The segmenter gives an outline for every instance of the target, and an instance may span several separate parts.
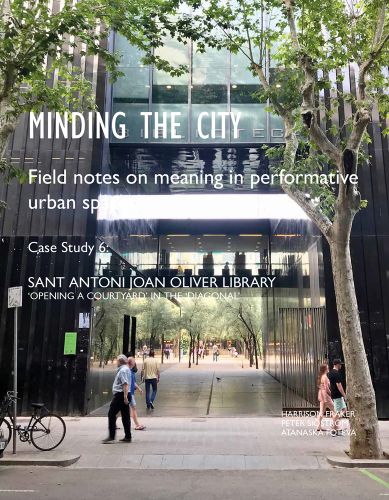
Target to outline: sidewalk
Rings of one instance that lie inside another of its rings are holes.
[[[252,417],[277,416],[281,414],[281,387],[278,381],[262,370],[257,370],[248,367],[248,361],[241,358],[221,357],[218,362],[213,363],[209,358],[200,361],[198,365],[188,369],[186,358],[181,364],[174,362],[165,363],[162,367],[161,381],[158,386],[158,394],[157,398],[158,410],[155,414],[159,417],[231,417],[229,416]],[[109,403],[91,412],[90,417],[99,417],[107,415]],[[142,417],[146,416],[144,401],[144,397],[137,394],[138,414]],[[113,375],[109,380],[109,387],[107,391],[111,388]],[[140,374],[141,364],[140,360],[138,368]]]
[[[65,440],[58,449],[52,452],[40,452],[27,444],[18,442],[18,456],[26,453],[31,457],[48,458],[61,455],[69,457],[80,455],[80,459],[67,468],[88,468],[168,469],[173,470],[191,469],[204,470],[214,469],[223,470],[271,470],[328,469],[332,466],[326,461],[326,456],[341,454],[348,448],[349,436],[333,437],[329,434],[313,435],[301,435],[314,429],[314,419],[304,418],[283,419],[279,417],[245,418],[192,418],[156,417],[149,416],[141,419],[147,427],[145,431],[133,431],[133,440],[131,444],[118,443],[107,445],[101,444],[101,439],[107,436],[107,419],[102,417],[66,418],[67,434]],[[380,422],[381,433],[384,449],[389,450],[389,422]],[[9,459],[12,455],[10,447],[4,456]],[[123,438],[123,430],[119,429],[117,439]],[[343,420],[343,426],[347,428],[347,421]],[[297,430],[300,435],[294,435]]]

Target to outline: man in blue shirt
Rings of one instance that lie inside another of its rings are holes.
[[[130,386],[131,375],[127,363],[127,357],[122,354],[117,357],[117,367],[118,367],[112,388],[113,396],[108,413],[109,435],[103,442],[105,444],[115,443],[116,425],[116,414],[120,411],[122,419],[125,436],[121,441],[127,443],[131,442],[131,425],[129,411],[129,405],[128,394]]]

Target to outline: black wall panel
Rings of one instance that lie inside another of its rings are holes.
[[[80,312],[90,312],[90,300],[30,300],[27,280],[27,276],[93,276],[94,257],[57,253],[54,260],[51,253],[36,257],[25,250],[29,239],[20,237],[3,239],[0,243],[0,262],[9,262],[11,271],[1,275],[0,282],[1,313],[0,334],[0,364],[1,368],[0,387],[0,395],[12,388],[13,311],[7,309],[7,287],[20,284],[24,286],[23,306],[19,313],[19,341],[18,345],[19,359],[19,394],[22,399],[21,409],[24,413],[29,411],[29,403],[36,401],[45,401],[50,408],[63,414],[80,414],[84,413],[88,354],[89,329],[79,329],[78,318]],[[78,331],[77,353],[74,357],[63,355],[65,331]],[[45,244],[60,243],[65,238],[52,238],[46,237],[38,240]],[[76,244],[85,241],[85,239],[69,237],[65,240]],[[88,244],[93,244],[95,239],[88,239]],[[86,295],[88,289],[82,289]]]
[[[64,414],[82,414],[85,410],[85,391],[87,378],[89,347],[89,329],[78,329],[78,316],[80,312],[91,312],[91,300],[30,300],[27,294],[27,277],[82,276],[94,276],[94,255],[57,252],[38,256],[26,250],[28,243],[33,240],[46,244],[59,244],[65,240],[72,244],[95,243],[96,229],[96,216],[84,210],[73,211],[55,210],[29,210],[28,199],[42,198],[49,194],[55,198],[75,198],[76,206],[80,206],[82,199],[94,197],[98,192],[96,186],[90,185],[74,186],[71,182],[66,185],[25,184],[21,185],[15,181],[5,185],[0,179],[0,199],[6,200],[7,208],[0,212],[0,396],[12,386],[13,313],[7,309],[7,291],[10,286],[24,285],[24,302],[20,314],[19,347],[19,391],[22,398],[20,409],[25,413],[29,411],[29,403],[38,400],[45,401],[50,408]],[[39,138],[37,133],[34,138],[29,138],[29,116],[21,117],[19,124],[8,145],[7,157],[13,164],[26,171],[34,167],[45,173],[62,173],[65,167],[70,173],[87,173],[101,171],[102,141],[85,138],[74,140]],[[101,60],[97,65],[94,57],[81,58],[76,48],[74,62],[84,68],[86,78],[90,79],[98,89],[96,100],[100,111],[104,113],[106,72]],[[66,331],[78,331],[77,356],[63,356],[64,336]]]

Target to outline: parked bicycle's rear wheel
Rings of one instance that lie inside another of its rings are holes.
[[[2,431],[3,435],[6,440],[7,444],[10,442],[12,435],[12,428],[10,423],[9,421],[4,419],[1,423],[0,426],[0,430]],[[1,435],[1,431],[0,433]]]
[[[62,443],[66,433],[66,425],[63,419],[57,415],[53,414],[47,414],[38,419],[33,425],[31,429],[31,442],[36,448],[42,451],[49,451],[54,449]]]

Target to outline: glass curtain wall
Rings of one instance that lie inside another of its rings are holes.
[[[247,69],[248,59],[242,54],[232,54],[226,50],[208,49],[206,53],[197,53],[195,44],[191,43],[185,45],[171,39],[167,40],[165,46],[158,49],[158,54],[175,65],[185,64],[188,68],[188,73],[178,76],[172,76],[167,73],[142,65],[141,53],[120,35],[115,35],[114,50],[121,55],[121,63],[118,69],[124,74],[113,84],[113,113],[120,111],[125,113],[126,117],[120,118],[118,123],[125,123],[128,135],[124,141],[111,136],[111,143],[159,143],[162,137],[161,130],[158,138],[152,137],[146,140],[144,136],[144,124],[139,112],[181,112],[179,132],[181,139],[163,138],[164,143],[186,144],[273,143],[281,142],[283,137],[282,125],[277,118],[272,118],[266,110],[266,103],[261,101],[259,93],[261,87],[258,78]],[[226,119],[226,135],[222,138],[222,123],[218,112],[242,112],[238,128],[238,137],[233,137],[230,128],[230,121]],[[200,138],[197,127],[199,114],[203,112],[216,113],[216,131],[211,137],[211,120],[203,119],[202,133],[210,135],[206,140]],[[153,121],[149,120],[149,130],[153,130]],[[167,122],[170,127],[168,114]]]

